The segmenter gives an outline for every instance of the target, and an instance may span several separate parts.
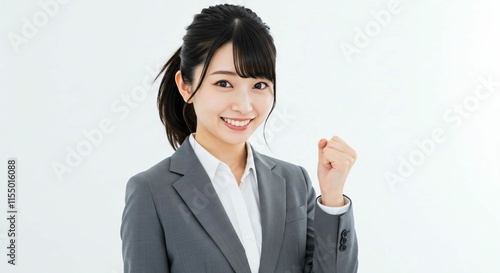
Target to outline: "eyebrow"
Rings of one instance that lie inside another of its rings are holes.
[[[237,73],[230,71],[218,70],[220,71],[216,71],[210,74],[211,75],[218,74],[229,75],[234,76],[238,76]]]

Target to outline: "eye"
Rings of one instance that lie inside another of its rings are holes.
[[[219,81],[215,84],[221,87],[230,87],[231,85],[228,81],[224,80],[220,80],[222,81]]]
[[[268,86],[267,83],[263,82],[261,82],[257,83],[254,87],[256,87],[258,89],[263,89],[267,87]]]

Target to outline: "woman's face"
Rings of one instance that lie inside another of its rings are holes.
[[[192,99],[197,118],[196,139],[202,138],[213,143],[218,140],[230,144],[237,144],[244,143],[265,119],[271,110],[274,92],[272,82],[263,78],[243,78],[237,75],[234,65],[232,43],[227,43],[219,48],[215,53],[208,67],[202,85]],[[200,78],[203,66],[199,65],[195,71],[193,84],[191,90],[197,86]]]

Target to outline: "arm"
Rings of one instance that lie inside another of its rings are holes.
[[[123,213],[120,234],[122,241],[122,251],[124,266],[124,273],[169,273],[168,260],[166,250],[164,232],[158,218],[155,206],[147,181],[145,181],[138,176],[131,177],[126,185],[125,206]]]
[[[317,197],[311,181],[306,171],[301,167],[307,187],[307,219],[308,217],[307,230],[306,257],[304,273],[356,273],[358,266],[358,246],[351,201],[348,197],[344,195],[350,201],[350,205],[348,209],[345,213],[338,215],[331,215],[321,209],[317,203]]]

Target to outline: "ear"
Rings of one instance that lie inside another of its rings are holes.
[[[182,80],[182,75],[180,70],[178,70],[175,75],[175,81],[179,91],[185,102],[188,100],[191,94],[191,86],[185,83],[183,79]],[[188,103],[192,103],[192,99],[191,101]]]

